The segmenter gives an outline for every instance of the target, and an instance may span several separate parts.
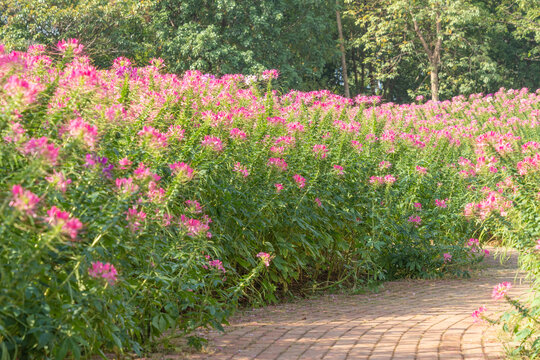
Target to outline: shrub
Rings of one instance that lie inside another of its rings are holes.
[[[161,334],[187,336],[199,326],[221,327],[239,299],[254,302],[274,301],[293,287],[315,290],[340,285],[352,286],[404,277],[434,277],[447,273],[465,275],[467,266],[485,256],[481,248],[499,221],[511,221],[519,198],[511,186],[519,171],[507,154],[537,137],[538,94],[504,89],[491,96],[459,97],[447,102],[408,105],[380,104],[377,97],[342,98],[327,91],[278,93],[270,88],[277,71],[267,71],[257,79],[236,74],[217,78],[194,71],[179,76],[164,73],[159,58],[143,69],[132,67],[128,59],[117,59],[109,71],[95,70],[79,43],[71,39],[52,51],[34,45],[25,53],[0,54],[0,164],[1,242],[0,249],[0,336],[2,355],[13,358],[80,357],[109,351],[142,353],[168,339]],[[480,189],[503,182],[498,191]]]

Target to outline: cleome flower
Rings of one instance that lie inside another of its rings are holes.
[[[170,164],[169,167],[174,175],[181,178],[183,180],[188,181],[192,180],[195,174],[194,175],[194,170],[187,164],[183,162],[175,162],[177,163]]]
[[[281,171],[286,171],[288,166],[284,159],[278,158],[270,158],[267,163],[267,166],[275,168]]]
[[[116,283],[118,273],[113,264],[107,263],[104,264],[98,261],[90,263],[92,266],[88,269],[88,273],[90,277],[97,278],[101,278],[105,279],[108,283],[112,285]]]
[[[505,297],[506,296],[508,291],[512,286],[510,282],[504,282],[497,285],[493,288],[492,294],[492,298],[496,300],[498,300]]]
[[[206,135],[201,143],[202,147],[208,148],[216,152],[220,152],[223,150],[224,146],[220,138],[207,135]]]
[[[299,174],[295,174],[293,177],[294,181],[295,181],[299,188],[301,188],[305,187],[306,181],[306,179],[300,175]]]
[[[473,317],[473,322],[478,322],[483,321],[483,317],[482,319],[483,313],[488,309],[484,306],[480,306],[477,310],[473,311],[474,312],[470,315]]]
[[[257,254],[257,258],[259,258],[262,260],[266,267],[267,267],[270,265],[271,255],[265,252],[260,252]]]
[[[27,216],[34,217],[37,206],[40,200],[40,198],[29,190],[25,190],[21,185],[14,185],[11,190],[12,194],[12,199],[8,205],[14,208],[20,212],[25,213]]]
[[[62,233],[66,234],[70,237],[72,241],[76,240],[78,232],[83,226],[79,219],[72,217],[69,212],[62,211],[58,208],[56,206],[52,206],[47,212],[46,222],[55,228],[59,227]]]

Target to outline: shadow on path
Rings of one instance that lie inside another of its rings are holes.
[[[210,339],[208,352],[189,355],[187,359],[272,359],[431,359],[502,359],[502,347],[496,337],[496,329],[481,323],[473,323],[471,313],[483,304],[488,308],[488,315],[505,310],[509,307],[503,300],[495,301],[490,298],[493,286],[503,281],[510,281],[514,285],[508,294],[514,297],[523,296],[528,288],[526,284],[521,282],[521,274],[517,270],[517,254],[512,252],[510,258],[503,264],[491,256],[483,264],[484,269],[474,273],[472,279],[417,280],[399,281],[386,283],[383,291],[377,294],[349,295],[326,295],[317,299],[311,299],[246,311],[234,317],[224,333],[209,331],[204,335]],[[156,357],[166,359],[182,359],[180,355],[170,355]]]

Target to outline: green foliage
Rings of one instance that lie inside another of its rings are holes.
[[[192,68],[218,76],[229,73],[255,74],[266,68],[277,68],[283,75],[277,86],[281,89],[311,90],[325,88],[341,91],[343,87],[338,49],[335,1],[287,0],[240,1],[236,0],[142,1],[68,0],[62,1],[0,0],[0,39],[11,50],[25,50],[28,45],[38,43],[53,45],[61,39],[78,38],[86,47],[87,53],[98,67],[105,68],[118,56],[129,57],[136,64],[144,66],[151,57],[163,57],[170,72],[181,73]],[[464,0],[455,1],[348,0],[336,3],[343,14],[343,31],[347,48],[347,66],[353,94],[376,94],[395,102],[407,102],[419,95],[428,96],[430,92],[430,63],[412,23],[413,18],[417,20],[422,33],[431,46],[437,40],[434,18],[439,13],[442,18],[442,43],[439,70],[441,100],[462,94],[493,93],[501,87],[526,87],[534,89],[540,86],[540,6],[537,1],[486,1]]]
[[[55,1],[49,0],[42,1],[26,0],[0,0],[0,42],[5,44],[9,49],[24,50],[31,44],[55,45],[61,39],[76,38],[86,46],[86,52],[99,67],[108,67],[114,58],[121,56],[129,56],[132,60],[143,63],[147,61],[154,53],[154,45],[148,41],[148,20],[152,16],[149,12],[151,2],[122,0],[121,1],[93,0],[86,1],[72,0]]]
[[[410,100],[419,94],[427,98],[430,93],[429,60],[411,20],[416,19],[419,24],[419,29],[428,44],[432,46],[437,39],[435,25],[435,14],[440,14],[442,21],[441,31],[442,46],[439,71],[440,87],[440,97],[448,99],[459,94],[468,94],[480,92],[494,92],[501,87],[523,86],[535,89],[540,83],[540,63],[535,56],[539,48],[537,30],[540,26],[538,15],[540,8],[537,2],[528,3],[531,7],[522,7],[496,2],[460,1],[402,1],[390,0],[362,1],[348,0],[348,13],[357,30],[351,40],[352,50],[359,48],[362,54],[359,64],[364,68],[369,66],[372,72],[368,84],[360,84],[360,90],[367,86],[371,92],[382,93],[388,100],[401,102]],[[351,63],[353,72],[358,67]],[[507,21],[515,18],[521,21]]]
[[[282,85],[288,88],[308,89],[321,84],[324,66],[335,54],[333,33],[332,13],[327,10],[332,6],[326,1],[299,0],[291,1],[234,1],[230,0],[218,1],[181,1],[159,1],[154,9],[151,27],[156,31],[156,41],[161,44],[163,50],[158,54],[165,59],[171,71],[178,72],[190,69],[195,69],[217,75],[231,73],[257,73],[267,68],[278,68],[287,82]]]
[[[412,106],[375,105],[379,98],[345,99],[326,91],[280,95],[271,88],[278,75],[269,70],[253,78],[236,74],[220,78],[191,71],[180,77],[159,72],[163,67],[159,59],[144,68],[133,67],[126,58],[115,59],[112,70],[99,70],[92,66],[76,41],[63,43],[54,51],[33,45],[27,53],[0,53],[0,239],[0,349],[3,358],[46,359],[79,358],[107,352],[144,354],[175,336],[185,336],[194,347],[202,344],[192,333],[199,327],[221,328],[239,300],[266,304],[294,291],[310,292],[339,286],[356,288],[402,277],[437,277],[448,273],[463,276],[469,264],[481,260],[484,255],[465,242],[480,226],[462,216],[463,205],[472,195],[465,191],[465,182],[449,163],[473,152],[469,143],[458,149],[447,137],[423,136],[427,125],[435,132],[444,130],[438,114],[452,109],[438,109],[431,104]],[[523,113],[497,105],[506,118],[532,115],[532,107]],[[456,112],[473,111],[478,104],[472,100],[461,107]],[[489,124],[492,114],[478,112],[478,121]],[[510,100],[526,94],[535,99],[536,94],[509,92]],[[481,99],[483,105],[491,104],[491,98]],[[277,157],[282,168],[271,163]],[[421,173],[416,166],[430,167]]]

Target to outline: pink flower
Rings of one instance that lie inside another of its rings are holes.
[[[73,39],[64,40],[60,40],[57,44],[57,49],[62,53],[64,53],[70,49],[71,49],[72,53],[75,54],[80,54],[82,51],[84,46],[80,44],[79,43],[77,39]]]
[[[89,276],[96,278],[102,278],[106,280],[109,284],[113,285],[117,280],[117,275],[118,275],[117,271],[113,265],[109,263],[104,264],[100,262],[92,262],[92,267],[88,269]]]
[[[22,140],[24,135],[26,131],[22,125],[18,122],[12,122],[14,121],[10,122],[10,127],[9,131],[5,137],[4,135],[4,141],[7,143],[17,143]]]
[[[147,144],[153,148],[166,148],[168,145],[168,139],[167,135],[162,133],[158,130],[150,126],[144,126],[142,130],[137,133],[141,138],[143,143]]]
[[[134,184],[132,178],[119,178],[115,179],[116,186],[122,195],[123,194],[128,194],[130,195],[135,193],[139,189],[138,185]]]
[[[189,211],[196,214],[202,213],[202,208],[199,202],[195,200],[186,200],[185,203],[188,211]]]
[[[306,180],[306,179],[301,176],[302,175],[296,174],[293,177],[293,178],[297,184],[299,188],[303,188],[305,186]]]
[[[170,164],[169,166],[172,172],[175,176],[179,177],[183,180],[188,181],[192,180],[194,176],[194,170],[187,164],[183,162],[178,162],[176,163]]]
[[[492,298],[496,300],[498,300],[506,296],[508,291],[512,286],[510,282],[504,282],[495,286],[492,293]]]
[[[419,174],[423,175],[427,173],[427,168],[419,166],[416,166],[416,170]]]
[[[222,142],[220,138],[207,135],[206,135],[203,140],[201,144],[204,147],[210,148],[212,150],[216,152],[220,152],[222,151],[224,147]]]
[[[468,246],[471,247],[479,246],[479,239],[474,238],[470,238],[467,243]]]
[[[67,188],[67,186],[73,181],[70,179],[66,179],[62,173],[55,170],[52,175],[49,176],[45,178],[48,182],[54,185],[56,189],[64,193],[66,192]]]
[[[284,125],[286,124],[286,120],[284,118],[280,117],[268,117],[267,120],[270,124],[275,125]]]
[[[422,209],[422,204],[418,202],[415,202],[414,205],[414,207],[420,210]]]
[[[537,245],[535,247],[536,250],[540,250],[540,239],[537,240]]]
[[[281,171],[286,171],[288,166],[284,159],[278,158],[270,158],[267,163],[267,166],[270,166],[275,168]]]
[[[136,170],[135,168],[134,174],[136,179],[143,180],[158,181],[162,178],[160,176],[154,173],[149,169],[151,168],[146,167],[144,163],[140,162]]]
[[[284,153],[285,151],[285,147],[281,146],[272,146],[269,151],[276,155],[279,155]]]
[[[35,212],[37,205],[40,201],[39,197],[30,191],[25,189],[20,185],[14,185],[12,188],[12,199],[9,203],[9,206],[13,207],[19,211],[25,213],[29,216],[35,216]]]
[[[351,143],[352,147],[358,151],[359,152],[361,152],[363,150],[362,145],[361,143],[355,140],[352,140]]]
[[[318,207],[322,207],[322,204],[320,199],[319,198],[315,198],[315,201],[318,206]]]
[[[280,191],[283,190],[283,185],[279,183],[277,183],[273,185],[276,187],[276,192],[278,193],[282,192]]]
[[[416,225],[416,226],[420,225],[421,221],[421,220],[420,216],[416,215],[417,216],[410,216],[408,219],[408,221]]]
[[[386,175],[384,178],[384,183],[387,184],[391,185],[392,184],[396,181],[396,178],[392,175]]]
[[[138,232],[146,219],[147,215],[145,212],[141,211],[140,212],[134,207],[127,210],[126,215],[126,219],[128,222],[128,226],[127,226],[133,233]]]
[[[393,165],[390,162],[386,161],[381,161],[379,164],[379,168],[382,169],[387,169],[391,167]]]
[[[115,104],[105,110],[105,115],[109,121],[114,122],[117,120],[124,120],[126,119],[127,111],[124,109],[122,104]]]
[[[131,161],[126,157],[125,157],[119,160],[119,169],[123,170],[127,170],[132,165],[132,161]]]
[[[334,171],[339,175],[344,175],[344,170],[342,166],[338,165],[333,165]]]
[[[379,185],[385,184],[384,183],[384,179],[382,177],[376,176],[371,176],[369,180],[370,184]]]
[[[62,233],[70,236],[72,241],[75,241],[79,230],[82,228],[82,223],[76,218],[71,218],[69,212],[62,211],[58,208],[56,206],[52,206],[47,212],[47,216],[46,221],[54,227],[60,227]]]
[[[269,266],[271,258],[270,254],[269,254],[265,252],[260,252],[257,254],[257,258],[261,258],[261,259],[267,268]]]
[[[49,143],[48,137],[42,137],[40,138],[32,138],[26,142],[23,146],[22,151],[23,154],[42,158],[44,160],[48,161],[51,166],[56,165],[59,152],[59,148],[56,148],[53,143]]]
[[[152,58],[149,60],[149,64],[159,70],[160,69],[164,66],[164,60],[161,58]]]
[[[117,57],[113,62],[113,63],[112,67],[117,70],[119,69],[131,67],[131,62],[128,58],[122,57]]]
[[[18,107],[22,105],[27,105],[35,101],[38,93],[43,87],[42,85],[35,83],[31,82],[26,79],[13,75],[8,78],[3,87],[4,92],[3,97],[5,99],[9,99],[11,103]]]
[[[279,76],[279,71],[275,69],[271,69],[269,70],[264,70],[262,74],[262,79],[264,80],[277,79]]]
[[[441,200],[437,199],[435,199],[435,205],[438,207],[442,208],[446,208],[447,206],[446,202],[448,199]]]
[[[328,150],[326,146],[322,144],[318,144],[313,146],[313,152],[317,158],[323,159],[327,157]]]
[[[173,218],[173,216],[169,214],[165,213],[164,213],[161,215],[162,219],[162,225],[166,227],[171,225]],[[156,210],[156,215],[158,215],[159,211],[160,210]]]
[[[62,231],[70,236],[72,241],[73,241],[77,238],[78,232],[83,226],[82,222],[80,222],[80,220],[76,218],[70,218],[65,224],[62,228]]]
[[[77,118],[71,120],[62,130],[63,134],[67,133],[68,136],[72,138],[81,140],[83,142],[92,150],[93,150],[97,141],[98,134],[97,131],[97,127],[86,122],[81,118]]]
[[[211,220],[207,217],[205,222],[197,219],[188,218],[182,214],[181,218],[181,222],[187,231],[187,235],[191,237],[196,237],[200,235],[205,234],[209,229],[209,224]]]
[[[293,136],[280,136],[282,137],[277,137],[274,142],[275,145],[278,146],[280,145],[284,147],[285,148],[289,149],[294,147],[296,143],[296,138]]]
[[[166,134],[165,134],[168,140],[172,138],[173,140],[182,141],[184,137],[185,131],[180,125],[171,125],[168,130]]]
[[[529,156],[524,158],[522,161],[518,162],[516,166],[520,175],[527,175],[528,173],[535,172],[539,170],[540,170],[540,153],[537,153],[533,156]]]
[[[245,132],[237,128],[234,128],[230,130],[230,137],[234,139],[245,139],[247,135],[246,134]]]
[[[237,162],[234,167],[233,170],[235,172],[237,172],[243,175],[244,178],[248,176],[249,176],[249,172],[247,169],[247,167],[243,165],[239,162]]]
[[[286,126],[289,132],[289,133],[296,132],[303,132],[304,130],[304,125],[303,125],[299,122],[291,122],[286,124]]]
[[[443,255],[445,264],[446,262],[450,262],[452,259],[452,255],[448,253],[444,253]]]
[[[226,273],[226,269],[225,269],[221,260],[216,259],[214,260],[210,260],[208,261],[208,265],[209,267],[213,267],[217,269],[218,270],[223,271],[221,272]]]
[[[482,314],[487,310],[485,306],[481,306],[471,314],[474,320],[473,320],[475,323],[481,321],[482,321]]]

